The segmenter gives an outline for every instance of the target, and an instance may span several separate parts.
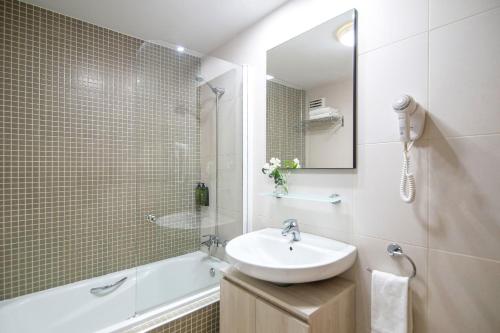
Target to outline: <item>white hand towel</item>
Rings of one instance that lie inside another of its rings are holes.
[[[371,333],[411,333],[412,331],[411,291],[409,289],[409,278],[398,276],[392,274],[373,270],[372,275],[371,300]]]
[[[311,120],[321,119],[325,118],[329,118],[333,116],[334,114],[331,112],[322,114],[314,115],[310,115],[309,118]]]
[[[329,107],[319,107],[321,108],[317,108],[309,110],[309,116],[316,116],[318,115],[331,113],[332,112],[337,110]]]

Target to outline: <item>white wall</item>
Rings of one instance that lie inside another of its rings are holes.
[[[499,332],[500,278],[500,181],[497,171],[500,160],[500,64],[497,59],[500,52],[500,0],[413,0],[345,1],[295,0],[282,7],[216,51],[215,55],[233,62],[251,65],[249,111],[251,115],[251,164],[253,209],[251,218],[255,228],[278,226],[287,217],[297,217],[303,230],[354,243],[359,248],[357,266],[346,275],[357,282],[357,332],[369,332],[369,301],[370,275],[365,271],[366,267],[404,274],[410,272],[406,263],[386,255],[385,248],[390,241],[398,241],[417,264],[418,274],[411,284],[414,294],[415,332]],[[272,185],[259,172],[265,158],[265,54],[266,50],[344,11],[355,6],[359,11],[358,98],[358,169],[351,171],[301,171],[291,177],[290,190],[322,194],[339,193],[344,201],[338,206],[307,202],[276,200],[260,196],[260,192],[269,191]],[[430,114],[425,135],[413,151],[413,163],[417,180],[417,201],[410,205],[402,203],[398,194],[401,153],[395,116],[391,109],[391,101],[401,93],[410,93]]]
[[[334,130],[331,123],[326,124],[322,123],[315,125],[307,126],[305,132],[305,145],[306,165],[310,168],[323,168],[326,166],[334,166],[337,168],[349,168],[353,166],[353,123],[354,119],[353,114],[353,80],[349,79],[310,89],[306,91],[306,103],[312,100],[325,97],[327,106],[338,109],[344,115],[344,126]]]

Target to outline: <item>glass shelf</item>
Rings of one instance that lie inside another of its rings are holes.
[[[278,195],[272,192],[268,192],[264,193],[261,193],[261,195],[274,197],[279,199],[283,198],[290,199],[296,199],[308,201],[323,202],[329,203],[336,204],[341,202],[341,197],[337,194],[333,194],[329,196],[325,196],[315,195],[300,193],[289,193],[285,195]]]

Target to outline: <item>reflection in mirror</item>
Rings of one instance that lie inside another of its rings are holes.
[[[291,160],[298,158],[303,168],[355,168],[355,100],[356,10],[351,10],[324,23],[272,49],[267,52],[267,94],[266,127],[267,132],[266,161],[275,156],[281,160]]]

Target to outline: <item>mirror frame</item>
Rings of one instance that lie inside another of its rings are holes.
[[[352,167],[320,167],[314,168],[302,167],[298,169],[286,169],[294,172],[301,170],[352,170],[357,168],[357,68],[358,46],[358,12],[356,8],[353,8],[345,12],[339,14],[326,20],[307,30],[300,33],[277,45],[272,48],[266,50],[266,74],[267,72],[267,53],[275,47],[282,45],[288,41],[316,28],[318,26],[338,17],[351,12],[353,16],[354,38],[354,42],[352,55],[353,59],[352,63],[353,83],[353,133],[353,150]],[[267,160],[267,146],[264,150],[264,154],[266,155],[265,160]],[[267,101],[266,103],[266,119],[267,117]],[[266,92],[267,90],[267,79],[266,81]],[[266,132],[266,142],[267,140],[267,130]]]

